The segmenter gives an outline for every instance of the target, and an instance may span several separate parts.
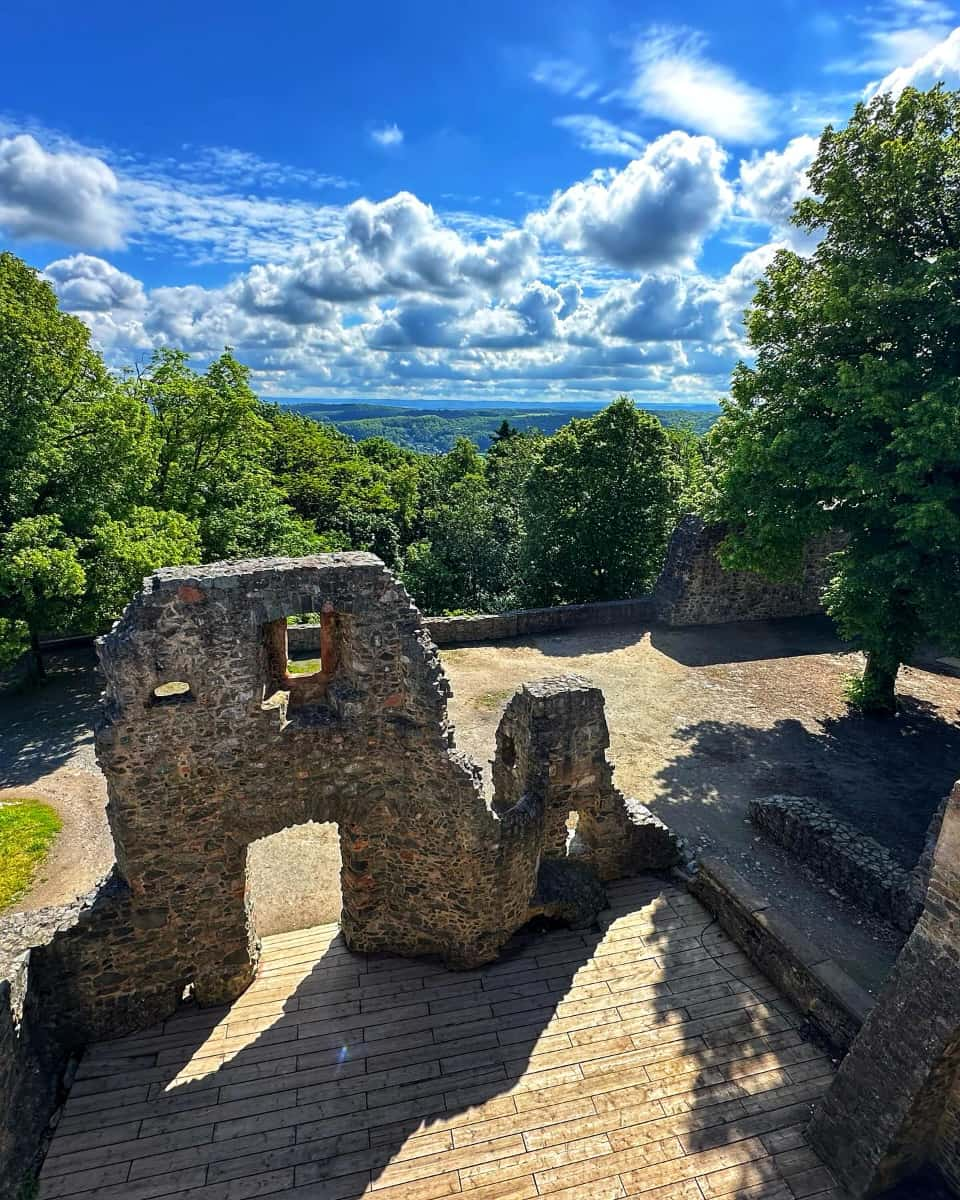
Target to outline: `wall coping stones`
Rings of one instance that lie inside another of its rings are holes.
[[[875,1002],[873,998],[833,959],[800,932],[790,918],[725,862],[712,856],[702,856],[696,872],[687,882],[688,888],[715,916],[724,929],[763,973],[782,991],[838,1051],[843,1052],[850,1046]]]
[[[886,847],[842,820],[815,799],[801,796],[774,795],[752,800],[749,805],[749,818],[756,827],[855,901],[865,905],[906,933],[911,931],[922,909],[922,869],[907,871]]]

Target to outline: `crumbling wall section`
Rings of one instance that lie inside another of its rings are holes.
[[[70,904],[0,918],[0,1196],[15,1196],[24,1172],[31,1167],[51,1116],[60,1102],[61,1079],[68,1061],[89,1042],[141,1029],[170,1014],[180,997],[171,943],[161,930],[147,931],[140,922],[124,883],[114,871],[87,895]]]
[[[536,796],[544,809],[541,848],[544,858],[568,857],[591,869],[601,881],[615,879],[639,869],[665,869],[680,861],[680,844],[663,823],[638,802],[628,801],[613,783],[613,769],[605,754],[610,742],[601,690],[580,676],[563,676],[524,685],[508,704],[497,730],[497,753],[492,767],[496,810],[502,813],[526,797]],[[573,813],[577,822],[571,838],[568,826]]]
[[[854,1198],[877,1194],[931,1161],[938,1164],[956,1188],[960,1188],[960,1127],[958,1097],[960,1062],[960,783],[946,804],[933,859],[923,912],[896,963],[881,996],[843,1062],[830,1089],[814,1116],[808,1131],[813,1144]]]
[[[699,516],[688,515],[682,518],[670,540],[664,566],[654,588],[654,607],[657,619],[671,626],[716,624],[734,621],[765,620],[814,614],[822,611],[822,593],[831,576],[829,556],[842,547],[842,538],[834,534],[811,540],[806,549],[799,578],[792,582],[774,582],[752,572],[725,570],[716,553],[727,531],[722,525],[705,523]]]

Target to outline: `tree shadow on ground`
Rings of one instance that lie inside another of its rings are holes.
[[[906,696],[896,719],[871,719],[852,713],[821,720],[813,732],[797,719],[783,719],[764,729],[741,723],[706,720],[679,728],[672,737],[681,747],[657,774],[659,812],[670,822],[669,805],[687,809],[686,826],[698,819],[722,841],[724,823],[744,820],[749,800],[774,794],[807,795],[826,805],[840,818],[888,847],[910,869],[921,853],[930,818],[957,778],[960,761],[960,726],[943,718],[933,704]]]
[[[832,622],[824,615],[764,621],[731,622],[718,625],[671,627],[656,625],[651,627],[650,639],[653,647],[665,655],[686,666],[697,667],[791,657],[837,653],[850,648],[839,637]]]
[[[40,1200],[96,1189],[96,1200],[128,1200],[131,1195],[268,1196],[339,1200],[367,1195],[435,1197],[463,1191],[481,1200],[563,1192],[564,1196],[641,1194],[674,1183],[694,1189],[705,1178],[730,1200],[754,1196],[758,1185],[783,1182],[817,1167],[803,1143],[802,1127],[831,1073],[829,1060],[797,1030],[798,1020],[695,902],[676,886],[645,877],[612,886],[605,932],[528,927],[513,938],[498,961],[477,971],[451,972],[435,963],[353,954],[332,934],[318,953],[315,931],[272,939],[259,978],[231,1009],[198,1010],[187,1005],[157,1029],[91,1048],[79,1070],[42,1175]]]
[[[88,747],[92,763],[93,728],[98,712],[103,684],[92,648],[86,647],[50,653],[45,656],[46,679],[19,691],[0,696],[0,787],[27,785],[65,764],[79,752]]]
[[[684,665],[695,667],[842,652],[849,648],[838,636],[832,622],[823,615],[767,621],[730,622],[718,625],[671,627],[649,622],[622,624],[600,627],[574,627],[556,632],[499,641],[498,647],[528,648],[549,656],[568,658],[587,657],[631,647],[648,638],[655,650]],[[461,647],[451,647],[443,652],[449,654]]]

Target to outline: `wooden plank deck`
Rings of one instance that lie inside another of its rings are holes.
[[[831,1080],[832,1061],[798,1031],[799,1017],[685,892],[653,878],[614,884],[603,934],[557,930],[515,938],[502,959],[483,969],[457,973],[428,962],[350,953],[333,925],[268,938],[258,979],[234,1005],[220,1010],[183,1009],[155,1029],[88,1049],[78,1072],[41,1174],[39,1200],[70,1196],[87,1200],[236,1200],[276,1196],[306,1200],[423,1200],[461,1194],[475,1200],[517,1200],[549,1194],[555,1200],[612,1200],[635,1195],[657,1200],[829,1200],[841,1194],[802,1136],[810,1108]]]

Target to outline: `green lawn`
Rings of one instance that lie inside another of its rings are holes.
[[[27,797],[16,797],[11,799],[0,801],[0,911],[9,906],[28,888],[35,870],[44,859],[61,826],[60,818],[48,805]]]
[[[318,658],[314,659],[309,659],[289,660],[287,666],[288,673],[291,675],[312,674],[321,670],[322,664],[321,659]]]

